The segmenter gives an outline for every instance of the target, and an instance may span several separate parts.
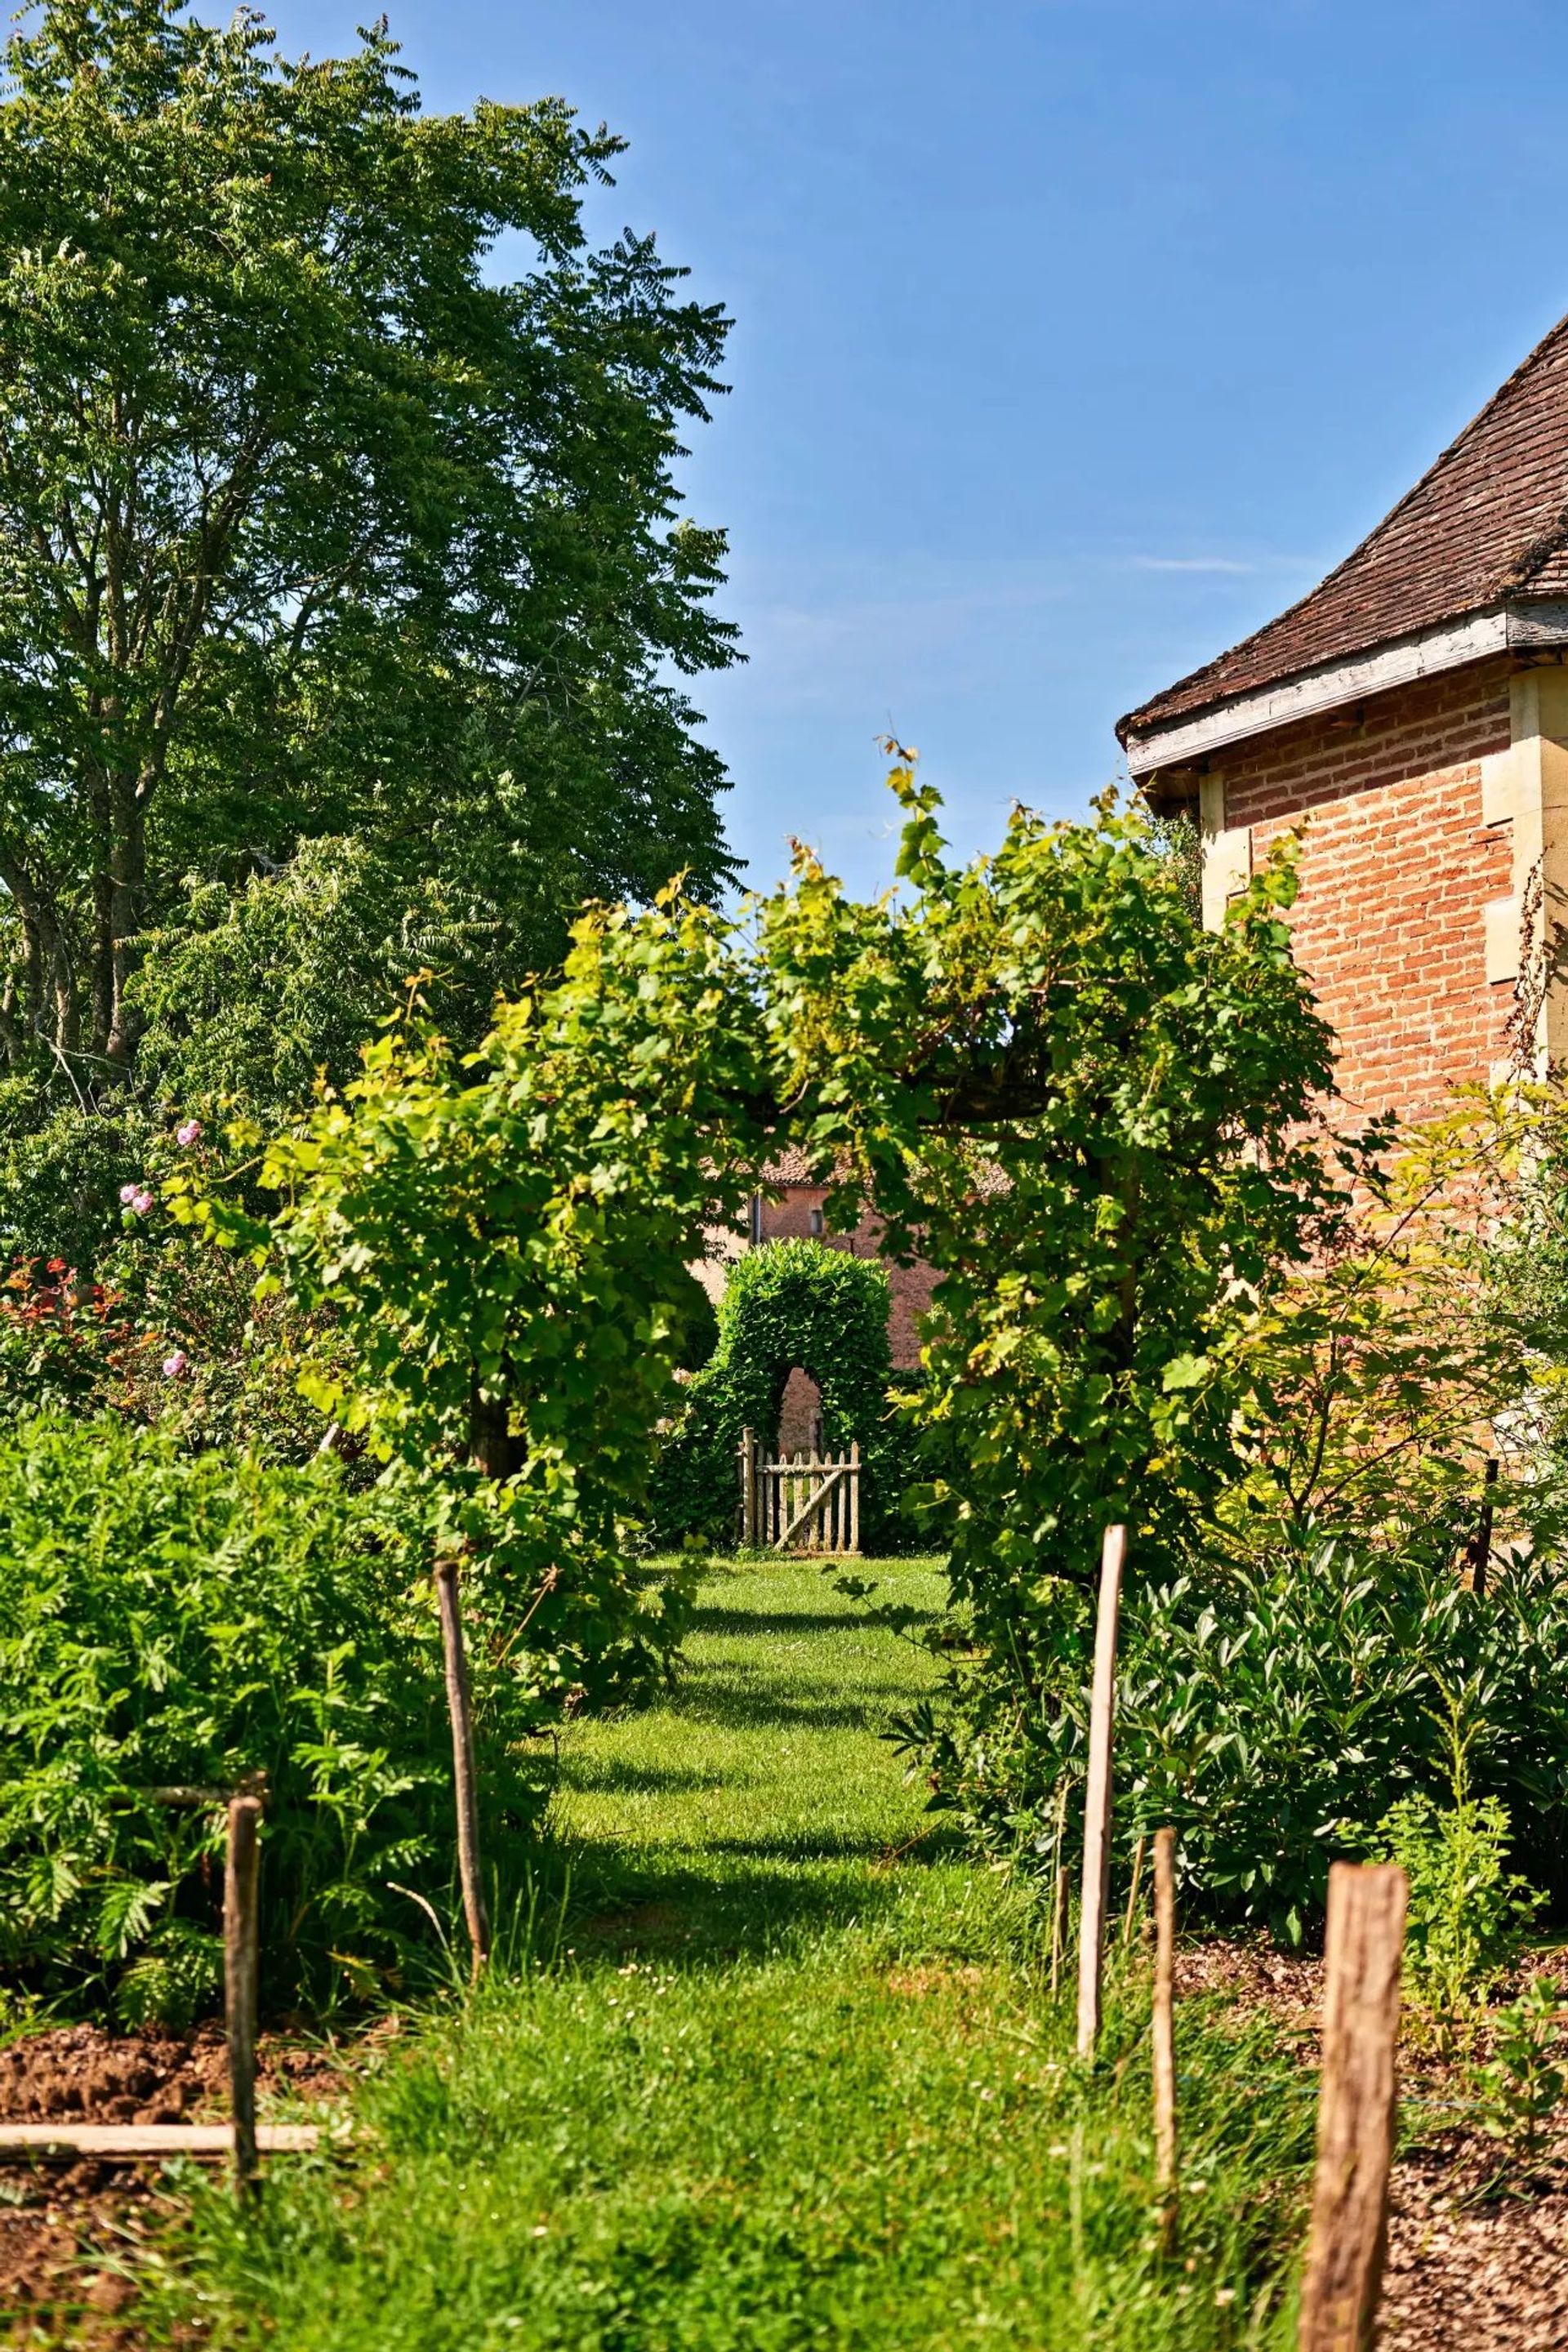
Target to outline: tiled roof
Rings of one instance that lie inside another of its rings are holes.
[[[765,1187],[811,1185],[820,1188],[823,1180],[814,1172],[812,1160],[806,1152],[796,1147],[788,1147],[766,1163],[761,1174]]]
[[[1568,322],[1566,318],[1552,330],[1383,522],[1316,588],[1273,622],[1121,719],[1116,731],[1123,741],[1210,706],[1521,595],[1535,599],[1568,595]]]

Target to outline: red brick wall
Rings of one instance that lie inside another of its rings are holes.
[[[916,1365],[919,1354],[919,1319],[929,1307],[936,1276],[922,1264],[908,1269],[889,1263],[886,1266],[890,1289],[889,1341],[894,1366],[901,1370]],[[826,1197],[826,1188],[789,1184],[778,1199],[763,1202],[763,1239],[767,1241],[812,1235],[811,1211],[822,1212]],[[824,1233],[820,1237],[827,1246],[851,1250],[858,1257],[876,1257],[879,1255],[880,1228],[877,1221],[867,1218],[851,1235]]]
[[[1483,908],[1511,891],[1510,827],[1482,825],[1479,761],[1510,745],[1509,664],[1500,658],[1374,698],[1353,711],[1302,721],[1214,756],[1211,768],[1226,783],[1226,826],[1251,828],[1254,864],[1282,827],[1304,825],[1300,890],[1294,919],[1298,952],[1339,1039],[1339,1092],[1356,1111],[1368,1114],[1392,1107],[1416,1117],[1439,1107],[1449,1081],[1485,1078],[1504,1050],[1504,1029],[1513,1004],[1511,986],[1486,982]]]

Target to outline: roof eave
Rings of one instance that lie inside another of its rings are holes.
[[[1486,608],[1374,646],[1234,697],[1139,728],[1140,712],[1129,715],[1122,738],[1131,776],[1144,785],[1162,769],[1188,767],[1225,746],[1404,685],[1505,652],[1537,653],[1568,650],[1568,601],[1505,599]]]

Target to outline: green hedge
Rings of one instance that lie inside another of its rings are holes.
[[[905,1450],[888,1395],[892,1375],[889,1339],[889,1283],[883,1265],[813,1240],[792,1239],[769,1244],[735,1260],[717,1311],[718,1339],[711,1360],[689,1382],[682,1412],[668,1433],[655,1474],[649,1512],[656,1541],[672,1545],[692,1537],[716,1542],[733,1541],[738,1527],[737,1448],[747,1425],[767,1447],[774,1443],[784,1391],[792,1369],[798,1367],[814,1378],[820,1391],[825,1450],[835,1451],[858,1442],[862,1464],[861,1540],[869,1551],[897,1549],[910,1535],[900,1507]]]

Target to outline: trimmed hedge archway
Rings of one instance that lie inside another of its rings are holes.
[[[769,1243],[734,1261],[717,1311],[718,1340],[712,1358],[688,1383],[684,1411],[667,1436],[654,1481],[653,1517],[659,1540],[673,1543],[693,1535],[721,1542],[732,1538],[737,1490],[735,1463],[742,1433],[748,1425],[769,1449],[775,1442],[784,1389],[796,1366],[811,1377],[820,1392],[824,1447],[832,1452],[858,1441],[863,1465],[862,1538],[868,1549],[884,1544],[897,1518],[897,1478],[888,1393],[891,1378],[888,1278],[882,1265],[814,1240],[792,1239]]]

